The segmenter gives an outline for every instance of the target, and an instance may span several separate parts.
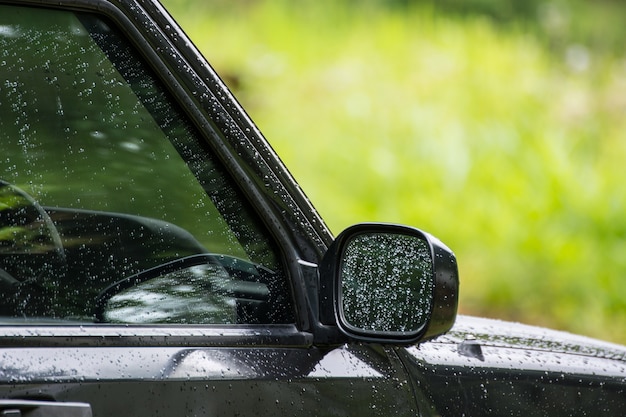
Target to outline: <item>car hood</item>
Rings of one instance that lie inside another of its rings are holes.
[[[459,315],[453,328],[446,334],[436,339],[435,343],[448,343],[460,345],[464,343],[475,343],[485,347],[494,347],[530,350],[569,354],[609,359],[626,362],[626,346],[607,342],[591,338],[534,326],[491,319],[479,318]]]

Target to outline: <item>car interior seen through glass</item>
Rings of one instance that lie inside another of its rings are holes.
[[[224,171],[206,143],[123,36],[103,20],[89,14],[2,5],[0,9],[0,68],[5,76],[0,87],[0,135],[3,146],[0,168],[0,297],[0,320],[12,322],[62,321],[83,323],[100,322],[216,324],[288,323],[294,321],[290,292],[275,245],[266,229]]]

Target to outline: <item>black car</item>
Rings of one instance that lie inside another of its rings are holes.
[[[622,415],[626,407],[626,347],[533,327],[456,315],[459,283],[454,254],[433,236],[411,227],[388,224],[358,224],[334,238],[273,151],[213,70],[156,0],[0,0],[0,413],[4,416],[242,416],[246,415],[413,416],[499,416]]]

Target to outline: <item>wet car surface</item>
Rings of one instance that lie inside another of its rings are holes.
[[[5,416],[212,415],[529,415],[619,415],[626,404],[626,347],[513,323],[456,316],[459,284],[455,255],[434,237],[415,228],[389,224],[357,224],[334,238],[277,156],[213,70],[160,5],[152,1],[0,1],[0,136],[3,152],[0,162],[0,375],[0,410]]]

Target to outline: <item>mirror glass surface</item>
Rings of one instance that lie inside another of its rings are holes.
[[[364,332],[386,332],[403,333],[419,331],[427,322],[432,309],[434,280],[430,245],[423,237],[394,233],[363,233],[354,236],[346,245],[342,259],[339,294],[341,301],[341,314],[346,324],[356,330]]]

